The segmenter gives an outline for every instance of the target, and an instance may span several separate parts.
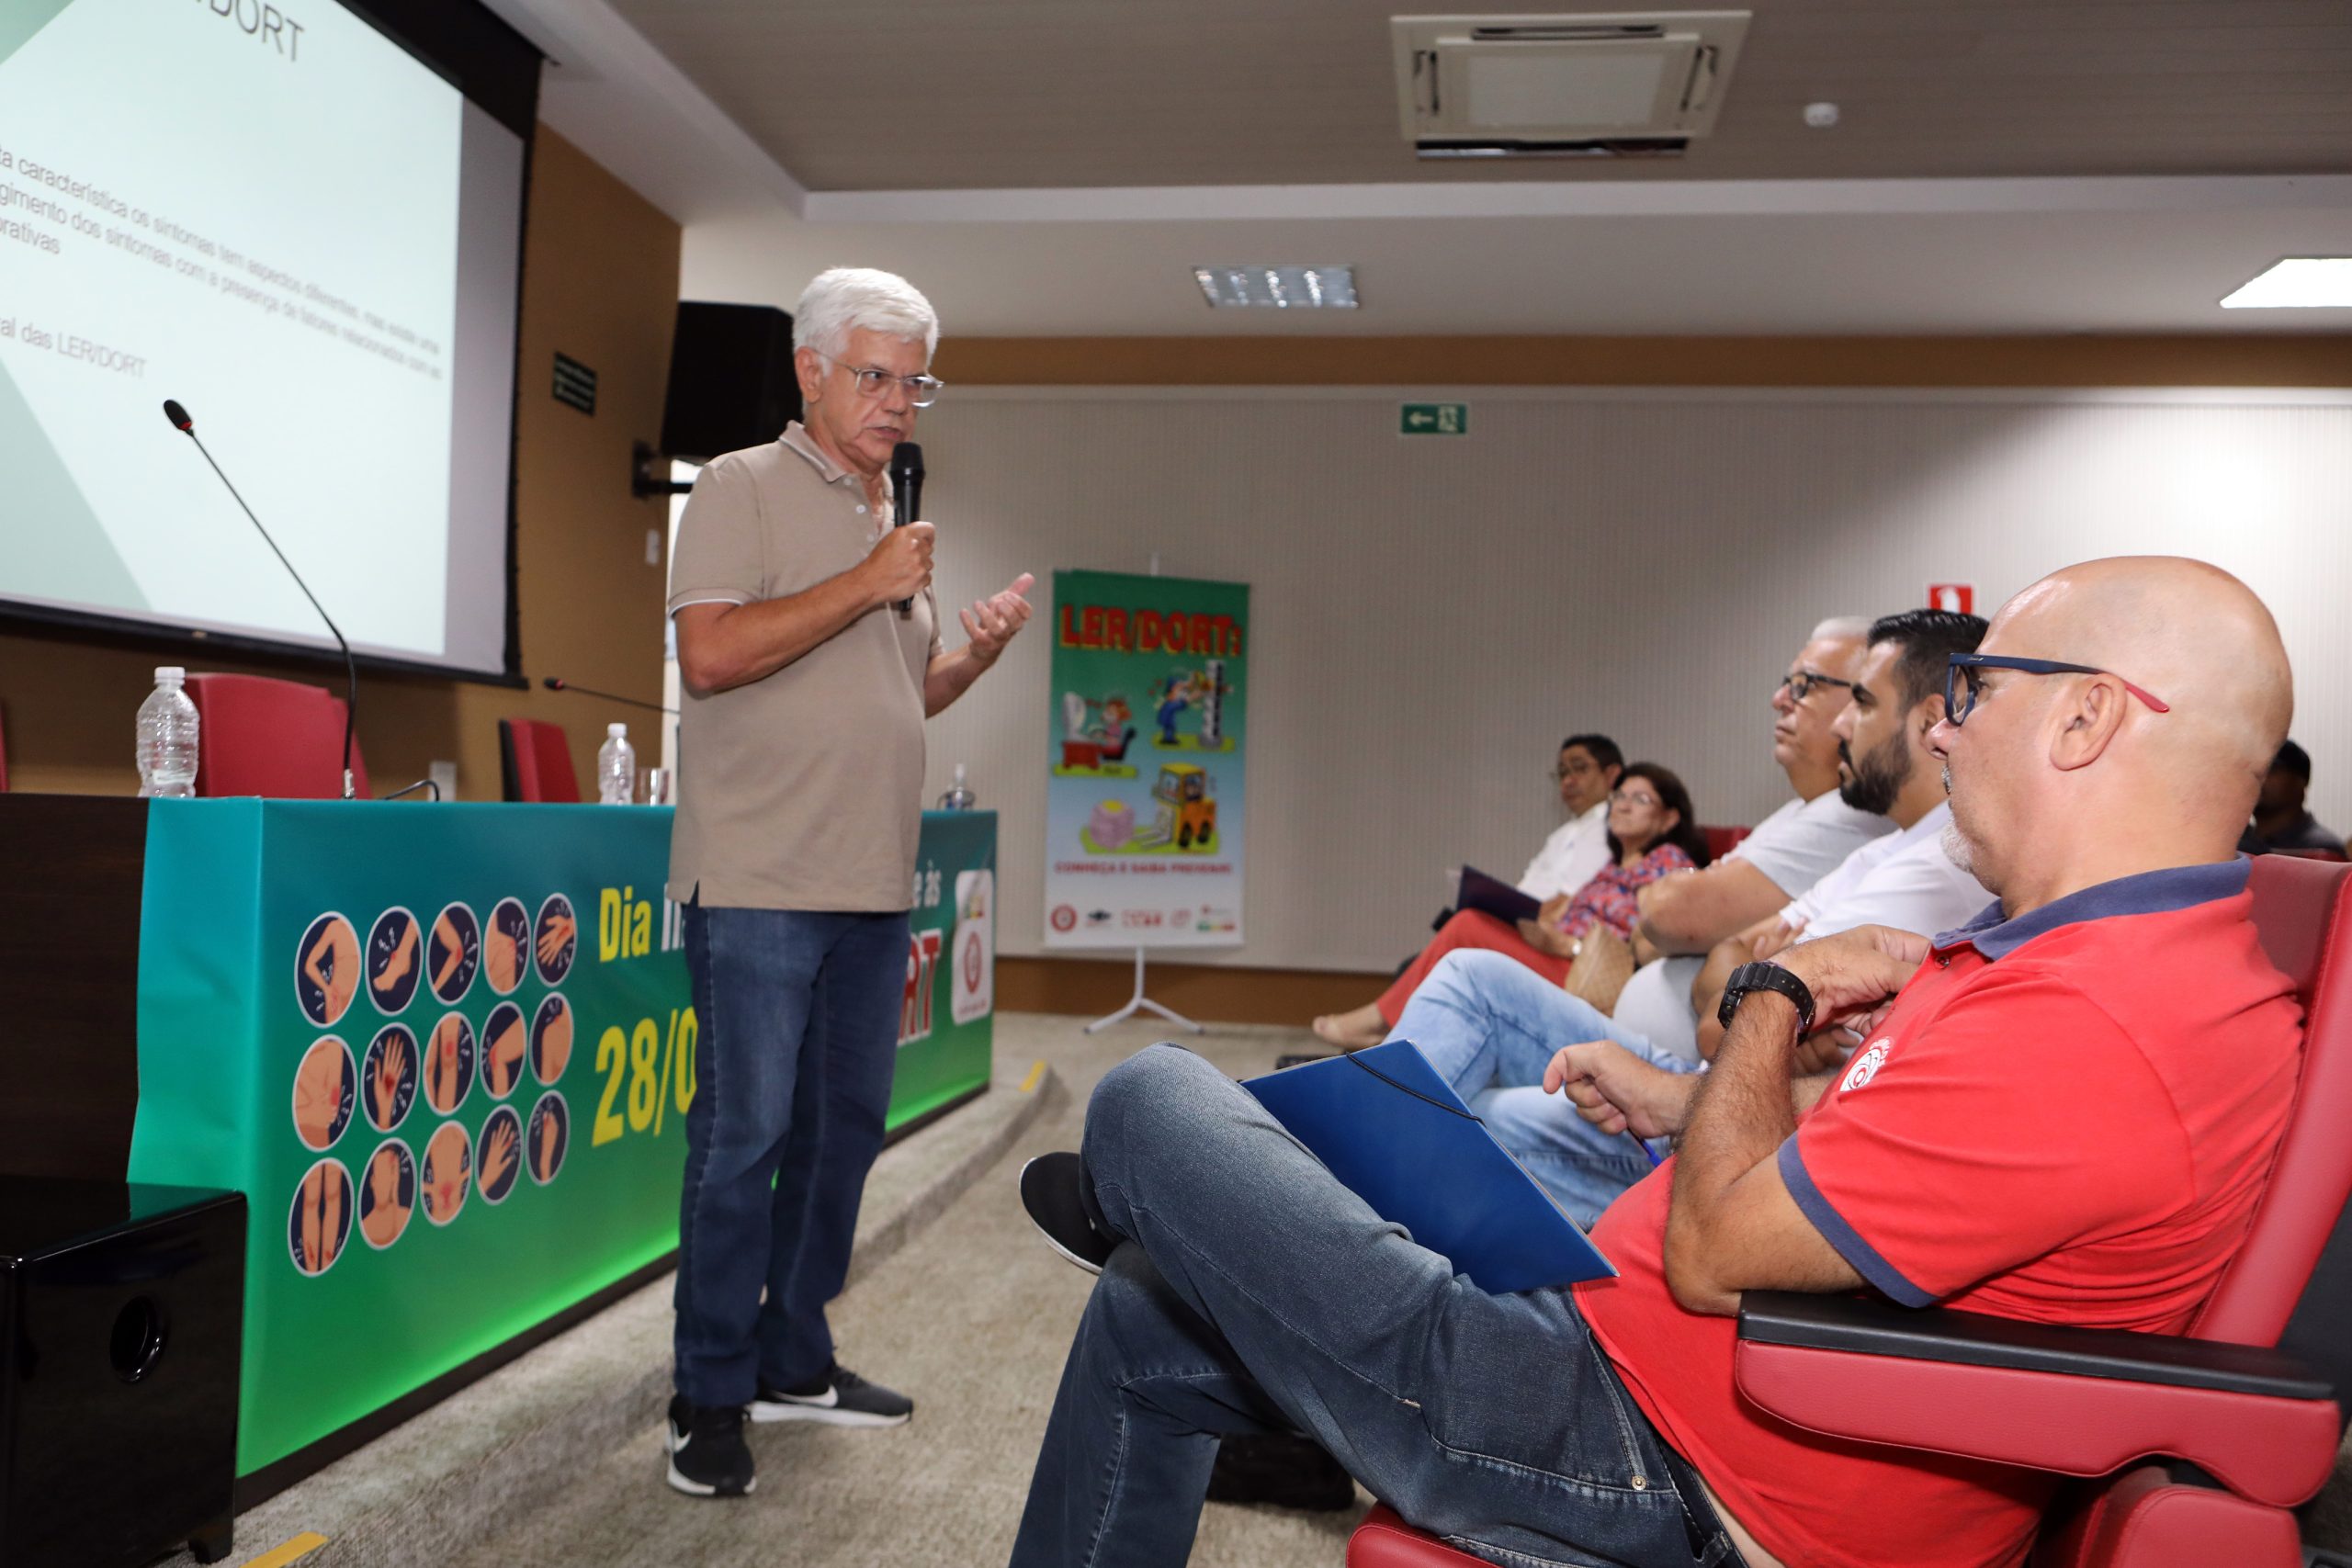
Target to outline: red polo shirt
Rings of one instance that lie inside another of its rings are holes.
[[[1867,1280],[1897,1302],[2091,1327],[2177,1333],[2187,1325],[2245,1235],[2284,1127],[2298,1073],[2302,1022],[2288,980],[2268,963],[2248,918],[2247,861],[2119,878],[2005,922],[1996,905],[1969,927],[1942,936],[1882,1025],[1778,1154],[1784,1183],[1813,1224]],[[1671,1163],[1613,1204],[1593,1235],[1622,1277],[1577,1288],[1579,1305],[1635,1400],[1767,1550],[1791,1564],[2007,1564],[2023,1559],[2049,1491],[2028,1472],[1950,1460],[1906,1462],[1896,1451],[1827,1439],[1773,1420],[1739,1399],[1733,1383],[1736,1320],[1685,1313],[1670,1297],[1662,1265]]]

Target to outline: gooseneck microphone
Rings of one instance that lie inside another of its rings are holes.
[[[922,489],[925,476],[924,461],[920,445],[910,441],[900,441],[894,446],[888,470],[894,499],[894,527],[901,527],[919,518]],[[912,600],[910,596],[898,601],[895,607],[902,616],[910,615]]]
[[[550,691],[573,693],[675,716],[678,710],[658,704],[592,688],[582,687],[558,677],[543,677],[541,684]]]
[[[351,757],[356,711],[356,672],[350,645],[302,579],[194,432],[192,419],[180,402],[166,399],[162,406],[170,423],[191,440],[311,604],[340,648],[346,666],[346,710],[342,750],[342,795],[346,800],[356,795]]]

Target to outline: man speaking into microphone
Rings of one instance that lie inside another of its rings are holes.
[[[881,1145],[896,1055],[924,772],[923,720],[950,705],[992,664],[1030,615],[1028,575],[960,613],[967,646],[944,652],[932,585],[933,525],[895,515],[886,468],[943,387],[927,371],[939,331],[932,305],[903,278],[872,269],[832,268],[810,282],[795,312],[795,361],[805,412],[770,444],[720,456],[702,469],[678,529],[669,599],[683,682],[680,785],[668,895],[684,908],[685,951],[701,1031],[682,1200],[668,1482],[683,1493],[711,1497],[749,1492],[755,1471],[741,1428],[746,1418],[884,1427],[909,1419],[912,1401],[838,1366],[824,1309],[844,1280],[865,1178]]]

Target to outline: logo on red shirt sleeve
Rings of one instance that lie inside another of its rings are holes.
[[[1852,1061],[1839,1086],[1840,1094],[1864,1087],[1874,1078],[1886,1061],[1891,1049],[1892,1040],[1883,1037],[1872,1043]]]

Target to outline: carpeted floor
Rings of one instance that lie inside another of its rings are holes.
[[[636,1437],[593,1466],[557,1506],[535,1511],[447,1562],[446,1568],[602,1568],[605,1564],[691,1563],[702,1568],[902,1568],[1003,1562],[1010,1547],[1062,1359],[1091,1280],[1046,1249],[1019,1210],[1012,1178],[1033,1154],[1075,1145],[1086,1096],[1103,1069],[1167,1032],[1165,1026],[1130,1022],[1089,1038],[1069,1019],[1000,1014],[995,1045],[1000,1066],[1046,1058],[1071,1090],[1067,1111],[1041,1121],[1013,1152],[836,1303],[832,1316],[843,1364],[914,1395],[919,1410],[909,1427],[875,1432],[787,1425],[750,1429],[761,1476],[753,1496],[730,1503],[688,1500],[667,1488],[657,1412]],[[1192,1562],[1204,1568],[1337,1568],[1360,1510],[1315,1516],[1210,1505]],[[1237,1077],[1267,1070],[1279,1052],[1313,1048],[1305,1032],[1224,1028],[1188,1043]]]

